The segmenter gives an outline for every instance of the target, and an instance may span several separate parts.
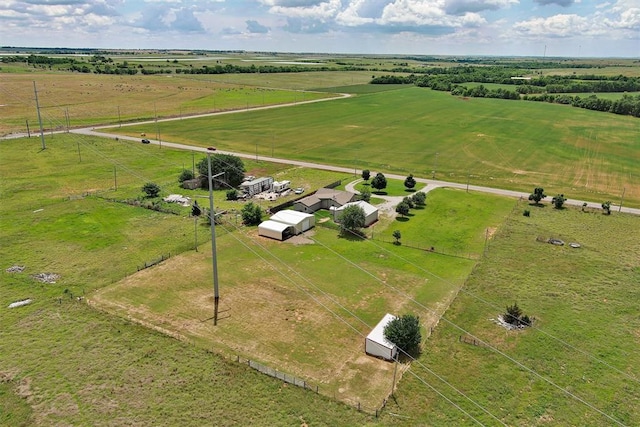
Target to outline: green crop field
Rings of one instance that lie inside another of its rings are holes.
[[[219,149],[280,157],[402,174],[412,173],[417,177],[430,178],[434,169],[440,179],[525,191],[541,185],[550,194],[564,194],[568,197],[598,202],[619,200],[623,189],[628,206],[640,206],[640,182],[638,178],[640,143],[638,119],[544,103],[487,99],[461,99],[448,94],[415,87],[361,95],[352,98],[287,108],[286,114],[279,110],[259,111],[216,117],[159,123],[159,131],[166,140],[207,147],[213,141]],[[155,133],[153,123],[112,130],[132,135]]]

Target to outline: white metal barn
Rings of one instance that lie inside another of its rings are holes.
[[[396,316],[387,313],[368,335],[365,341],[365,350],[366,354],[383,358],[387,360],[393,360],[397,357],[398,350],[396,345],[389,341],[384,336],[384,329],[387,324],[396,318]]]
[[[283,223],[293,227],[293,231],[296,235],[308,230],[314,226],[315,226],[315,215],[292,210],[282,210],[271,216],[270,220]]]
[[[292,227],[288,224],[271,220],[267,220],[262,222],[258,227],[258,233],[259,235],[282,241],[293,234]]]

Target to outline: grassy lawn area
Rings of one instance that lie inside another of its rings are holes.
[[[598,212],[582,212],[576,208],[558,211],[549,207],[531,209],[531,218],[522,216],[522,209],[531,208],[523,201],[491,240],[487,255],[476,267],[434,334],[427,342],[422,360],[424,364],[464,393],[470,400],[457,393],[420,366],[414,365],[411,370],[481,422],[492,426],[497,421],[470,402],[475,402],[508,425],[616,425],[614,421],[572,397],[571,393],[624,425],[637,425],[640,421],[640,386],[638,381],[640,322],[636,313],[640,310],[637,285],[640,281],[640,230],[637,217],[621,214],[605,216]],[[476,425],[472,421],[414,377],[405,374],[396,400],[387,408],[391,414],[400,411],[410,420],[429,419],[429,425]],[[520,331],[507,331],[492,321],[514,302],[535,319],[533,328]],[[459,342],[459,336],[471,334],[491,346],[476,346]],[[565,240],[565,246],[556,246],[535,240],[553,238]],[[574,249],[568,246],[568,242],[579,242],[582,248]],[[510,358],[535,371],[536,375],[520,367]],[[415,425],[414,421],[406,421],[400,425]]]
[[[360,241],[342,238],[332,229],[318,226],[302,240],[279,242],[257,236],[256,228],[238,228],[231,222],[221,225],[222,236],[217,240],[222,319],[217,327],[206,321],[212,317],[211,260],[205,245],[199,253],[186,253],[152,269],[143,271],[95,293],[90,299],[98,306],[195,342],[208,348],[220,349],[231,357],[238,355],[260,361],[319,385],[320,392],[350,402],[360,402],[369,409],[379,406],[388,392],[393,373],[389,363],[365,356],[362,351],[362,340],[385,313],[417,313],[423,320],[423,328],[430,329],[473,267],[474,261],[376,241]],[[437,205],[449,199],[460,216],[472,218],[468,227],[459,228],[450,247],[460,245],[478,256],[483,247],[476,242],[486,226],[497,227],[514,203],[510,199],[492,198],[450,190],[437,190],[434,194],[434,210],[417,211],[405,231],[439,228],[440,243],[446,245],[445,235],[455,227],[453,219],[445,226],[434,212]],[[490,215],[476,215],[487,202],[492,207]],[[382,224],[376,232],[385,233]]]

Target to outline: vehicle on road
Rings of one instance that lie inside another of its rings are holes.
[[[144,144],[150,144],[150,140],[146,139],[142,139],[141,142]]]
[[[212,151],[216,151],[216,147],[207,147],[207,150]]]

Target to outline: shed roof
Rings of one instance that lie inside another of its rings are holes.
[[[336,211],[340,211],[344,209],[349,206],[358,206],[362,208],[365,214],[365,216],[367,216],[379,210],[376,207],[365,201],[361,200],[362,201],[349,202],[338,208],[336,208]]]
[[[342,205],[351,201],[355,194],[350,192],[332,189],[323,187],[318,189],[315,194],[319,199],[332,199]]]
[[[366,339],[373,341],[390,349],[394,348],[395,345],[384,337],[384,329],[387,324],[396,318],[394,315],[387,313],[368,335]]]

